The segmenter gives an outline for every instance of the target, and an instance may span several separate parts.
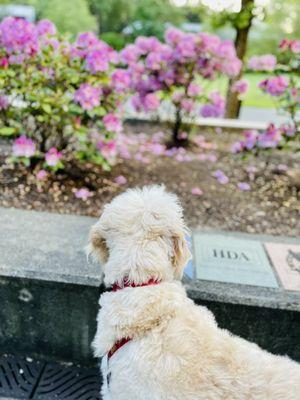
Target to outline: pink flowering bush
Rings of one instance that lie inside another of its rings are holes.
[[[236,76],[240,71],[241,63],[237,56],[232,42],[227,40],[222,41],[219,37],[201,32],[200,34],[185,33],[178,29],[170,28],[165,32],[165,43],[160,42],[156,37],[138,37],[134,44],[130,44],[123,49],[120,54],[121,60],[127,67],[126,79],[130,80],[130,88],[135,93],[132,99],[133,108],[138,111],[152,112],[157,111],[165,100],[172,106],[174,120],[173,129],[173,143],[179,145],[187,141],[188,126],[185,126],[184,121],[190,121],[199,114],[205,117],[218,117],[224,114],[225,102],[221,95],[217,92],[208,93],[205,88],[209,82],[214,80],[221,74],[230,77]],[[199,108],[199,104],[204,105]]]
[[[271,72],[275,69],[277,60],[275,56],[270,54],[259,56],[254,56],[249,59],[248,63],[248,67],[250,70],[257,71],[266,71]]]
[[[243,139],[233,144],[232,150],[234,153],[247,152],[257,153],[262,150],[271,149],[284,149],[293,142],[297,145],[300,134],[300,120],[299,116],[300,108],[300,82],[299,78],[300,72],[300,40],[283,39],[279,45],[280,53],[277,60],[274,56],[269,55],[257,57],[252,57],[249,61],[249,68],[261,71],[272,71],[274,75],[260,82],[259,87],[262,91],[270,95],[276,102],[279,109],[285,112],[289,119],[287,123],[277,126],[270,124],[265,131],[261,132],[254,130],[248,130],[243,133]]]
[[[260,88],[265,92],[271,95],[272,96],[279,96],[283,95],[289,86],[289,80],[290,79],[285,76],[275,76],[264,80],[259,83],[259,88]]]
[[[12,160],[25,162],[34,166],[39,162],[46,168],[56,170],[65,166],[74,159],[91,161],[107,168],[115,161],[110,149],[114,147],[114,157],[117,151],[115,142],[122,129],[121,120],[121,100],[129,84],[129,74],[125,71],[116,69],[118,54],[111,48],[92,33],[82,33],[73,41],[57,34],[56,28],[52,22],[43,19],[35,25],[23,19],[7,17],[0,24],[0,135],[15,137],[12,152]]]

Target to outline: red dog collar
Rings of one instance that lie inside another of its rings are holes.
[[[112,290],[115,292],[124,288],[129,287],[141,287],[145,286],[156,285],[160,283],[162,281],[155,279],[152,278],[145,282],[138,284],[129,281],[128,278],[124,278],[121,286],[117,283],[113,284]],[[127,343],[133,339],[126,337],[128,338],[123,338],[117,341],[113,346],[108,353],[108,359],[110,359],[113,355],[113,354]]]
[[[155,279],[152,278],[147,281],[148,282],[138,283],[134,283],[129,281],[128,278],[125,278],[120,286],[118,283],[114,283],[112,287],[112,289],[114,292],[122,289],[128,287],[140,287],[152,285],[156,285],[160,283],[162,281]]]

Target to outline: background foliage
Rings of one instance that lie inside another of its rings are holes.
[[[201,23],[205,31],[214,31],[219,28],[219,33],[233,37],[232,24],[242,25],[247,19],[247,11],[237,21],[235,13],[225,12],[214,12],[206,6],[201,5],[201,1],[186,2],[185,6],[177,8],[171,0],[133,0],[129,1],[123,0],[32,0],[0,0],[0,4],[8,4],[8,3],[33,5],[36,9],[38,18],[48,18],[53,21],[61,33],[70,32],[74,34],[88,30],[94,31],[100,34],[109,32],[112,44],[116,43],[118,47],[126,41],[134,41],[138,35],[155,35],[162,39],[165,28],[164,23],[179,26],[183,23]],[[249,54],[264,54],[268,52],[274,53],[278,52],[277,44],[282,37],[300,38],[300,23],[299,0],[273,0],[266,3],[265,7],[260,6],[261,2],[256,2],[255,13],[256,17],[252,28],[250,37]],[[132,29],[132,34],[124,36],[122,32],[129,25]],[[141,24],[134,24],[137,20]]]

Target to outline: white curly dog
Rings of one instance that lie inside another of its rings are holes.
[[[188,297],[180,281],[184,267],[191,256],[184,236],[187,231],[183,220],[182,209],[176,196],[168,193],[160,186],[153,186],[140,189],[131,189],[113,199],[111,203],[106,205],[100,219],[91,229],[89,251],[101,262],[105,285],[113,290],[101,295],[97,331],[93,344],[96,357],[103,357],[101,367],[103,376],[102,395],[104,400],[295,400],[300,400],[300,366],[286,357],[271,355],[254,344],[233,335],[217,326],[215,319],[207,308],[195,305]]]

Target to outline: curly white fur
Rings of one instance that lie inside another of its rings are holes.
[[[109,286],[116,282],[121,283],[125,277],[137,284],[153,278],[163,281],[158,285],[139,287],[128,287],[116,292],[107,292],[101,296],[97,331],[93,344],[95,355],[102,358],[102,372],[104,379],[102,390],[103,399],[124,400],[300,400],[300,366],[286,357],[274,356],[262,350],[257,346],[218,328],[213,316],[205,307],[196,306],[187,296],[179,280],[185,265],[190,256],[185,238],[186,228],[183,221],[181,206],[175,196],[166,192],[163,187],[153,186],[140,189],[128,190],[108,204],[98,222],[92,227],[90,239],[90,250],[102,263],[105,284]],[[126,337],[133,339],[115,353],[108,362],[105,356],[117,340]]]

